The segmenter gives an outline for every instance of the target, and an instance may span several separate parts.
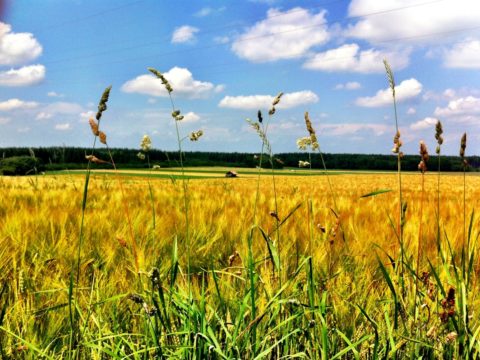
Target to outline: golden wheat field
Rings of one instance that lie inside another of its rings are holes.
[[[194,340],[200,358],[250,358],[254,352],[258,358],[276,358],[281,354],[307,358],[354,358],[438,356],[456,351],[449,343],[462,331],[442,318],[448,310],[458,316],[457,323],[468,322],[470,354],[478,354],[478,285],[476,279],[480,264],[474,255],[470,265],[473,276],[458,274],[464,234],[463,174],[443,174],[440,179],[440,253],[437,249],[437,174],[426,174],[423,201],[420,174],[403,173],[403,198],[407,205],[404,228],[405,274],[390,260],[399,258],[400,248],[396,229],[398,210],[397,173],[336,174],[311,176],[287,176],[279,170],[273,178],[268,172],[257,178],[241,172],[236,179],[214,178],[187,180],[188,198],[189,244],[186,237],[182,181],[106,174],[91,174],[80,257],[78,283],[74,286],[81,216],[84,176],[73,173],[21,178],[0,177],[0,268],[2,311],[0,318],[5,337],[2,342],[3,358],[68,357],[72,342],[80,342],[80,355],[86,358],[119,358],[182,357],[193,354],[190,342]],[[480,176],[466,175],[466,225],[480,197]],[[452,300],[448,288],[456,289],[457,301],[453,307],[468,303],[468,319],[461,319],[461,309],[452,310],[444,303]],[[472,251],[476,248],[478,220],[474,216],[469,244]],[[249,264],[248,239],[254,223],[264,231],[252,231],[253,264]],[[253,309],[249,279],[251,265],[255,270],[255,304]],[[394,190],[375,196],[361,197],[380,189]],[[188,251],[191,259],[191,276],[186,275]],[[257,214],[254,220],[257,184],[259,188]],[[77,323],[81,337],[72,332],[73,322]],[[273,180],[276,186],[277,210],[272,185]],[[420,262],[416,281],[414,266]],[[462,275],[468,280],[458,288]]]

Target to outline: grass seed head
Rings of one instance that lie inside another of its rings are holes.
[[[390,89],[391,89],[393,97],[395,97],[395,82],[393,72],[387,60],[385,58],[383,61],[385,68]]]
[[[465,132],[462,136],[460,144],[460,150],[459,154],[462,159],[465,157],[465,152],[467,140],[467,135]]]
[[[100,142],[105,145],[107,144],[107,137],[105,133],[101,131],[99,131],[98,134]]]
[[[106,161],[102,160],[97,157],[93,155],[88,155],[85,157],[88,161],[92,161],[90,162],[98,164],[109,163]]]
[[[272,107],[276,106],[280,101],[281,97],[283,96],[283,92],[280,92],[274,99],[272,103]]]
[[[429,156],[427,148],[425,143],[423,142],[425,141],[420,141],[420,151],[419,151],[421,158],[421,160],[418,166],[418,169],[423,173],[425,173],[427,170],[427,163],[429,159]]]
[[[307,112],[306,111],[304,115],[307,131],[308,131],[310,136],[311,142],[310,146],[312,147],[312,150],[315,150],[319,148],[318,140],[317,139],[315,130],[313,128],[311,121],[309,117],[309,113]]]
[[[257,116],[259,124],[260,123],[264,122],[263,121],[263,119],[262,114],[260,110],[258,110]]]
[[[167,79],[157,70],[153,68],[149,67],[148,70],[158,78],[159,78],[169,94],[174,91]]]
[[[151,150],[152,146],[151,138],[147,135],[144,135],[141,142],[140,146],[143,152],[147,152]]]
[[[96,115],[96,119],[99,121],[101,119],[103,112],[107,110],[107,103],[109,99],[109,96],[112,86],[110,86],[106,88],[103,93],[98,106],[98,110]]]
[[[197,130],[199,131],[193,132],[189,135],[190,141],[198,141],[199,138],[203,135],[203,131],[201,130]]]
[[[92,118],[90,118],[89,121],[90,126],[93,134],[94,136],[98,136],[99,134],[99,128],[98,124],[96,120]]]
[[[397,131],[394,137],[393,144],[394,142],[394,147],[392,148],[392,152],[396,154],[402,154],[400,150],[402,145],[403,145],[402,141],[400,139],[400,133],[401,132]]]

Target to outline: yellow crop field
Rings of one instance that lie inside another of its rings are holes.
[[[240,171],[239,178],[172,179],[91,173],[83,223],[81,210],[85,175],[71,173],[21,178],[0,177],[0,296],[1,352],[1,358],[179,358],[323,358],[356,358],[468,356],[479,357],[479,299],[477,242],[479,223],[474,211],[480,197],[480,177],[467,174],[464,188],[464,174],[442,174],[440,178],[440,211],[437,215],[437,174],[426,173],[423,193],[421,173],[402,173],[403,200],[406,205],[401,242],[398,236],[398,181],[396,173],[334,173],[303,176],[287,171],[263,171],[261,177]],[[465,348],[454,346],[460,336]]]

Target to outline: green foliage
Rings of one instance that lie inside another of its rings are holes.
[[[350,170],[373,170],[390,171],[396,167],[397,158],[393,155],[371,154],[333,154],[323,153],[327,169]],[[33,148],[35,155],[45,166],[46,170],[85,169],[87,165],[85,158],[86,149],[73,147],[47,147],[43,148]],[[259,165],[259,161],[253,153],[243,153],[235,152],[231,153],[217,152],[183,152],[183,158],[184,166],[215,166],[248,167],[253,168]],[[111,151],[117,165],[124,168],[146,168],[149,166],[137,158],[138,149],[115,148]],[[169,167],[179,167],[179,153],[152,149],[149,153],[151,164],[159,164],[162,168]],[[297,168],[299,160],[306,160],[304,153],[283,153],[275,154],[275,159],[280,159],[282,163],[274,159],[273,164],[275,168],[292,167]],[[462,163],[458,161],[458,156],[442,156],[442,171],[463,171]],[[402,170],[409,171],[417,171],[418,163],[418,155],[405,155],[402,161]],[[28,152],[28,148],[2,148],[0,152],[7,157],[20,156]],[[466,157],[469,164],[467,171],[476,171],[480,166],[480,157],[476,156]],[[319,153],[311,153],[311,161],[313,169],[323,168]],[[109,155],[106,150],[98,149],[95,154],[102,159],[108,159]],[[111,168],[111,164],[92,164],[92,168]],[[271,168],[268,158],[264,157],[262,164],[262,168]],[[431,156],[431,163],[437,162],[437,156]]]
[[[14,156],[0,160],[0,174],[5,175],[11,176],[26,175],[35,175],[39,171],[45,170],[40,161],[36,158],[28,156]]]

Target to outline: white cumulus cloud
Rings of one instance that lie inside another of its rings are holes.
[[[1,102],[0,103],[0,111],[4,111],[21,110],[34,108],[38,106],[38,102],[24,101],[19,99],[13,98],[15,99],[11,99]]]
[[[414,123],[410,125],[410,128],[413,130],[422,130],[434,127],[436,124],[438,120],[435,118],[431,117],[427,117]]]
[[[195,122],[199,120],[200,118],[201,117],[197,114],[193,112],[189,112],[183,115],[184,119],[183,118],[182,122]]]
[[[465,115],[469,115],[480,114],[480,99],[473,96],[468,96],[459,98],[449,101],[447,107],[437,107],[435,110],[435,116],[442,117],[448,117],[450,118]]]
[[[33,60],[42,54],[42,47],[31,33],[16,33],[12,32],[11,26],[0,21],[0,65],[16,65],[28,62]]]
[[[268,10],[266,19],[258,22],[233,41],[232,48],[233,52],[238,56],[253,62],[265,62],[304,56],[312,47],[326,43],[329,39],[329,34],[327,28],[327,23],[325,17],[326,12],[322,11],[316,14],[309,11],[309,10],[297,7],[285,12],[275,9]]]
[[[361,88],[361,84],[358,82],[348,82],[344,84],[342,83],[338,84],[335,86],[335,90],[356,90]]]
[[[45,67],[42,65],[31,65],[29,66],[25,66],[18,69],[12,69],[4,71],[0,71],[0,86],[9,86],[11,87],[28,86],[37,84],[44,80],[45,76]]]
[[[70,130],[71,128],[71,124],[69,123],[63,123],[59,124],[56,124],[54,128],[55,128],[55,130],[63,131]]]
[[[363,39],[374,43],[394,40],[411,43],[418,42],[432,41],[431,37],[422,37],[418,35],[424,35],[454,31],[462,28],[477,27],[480,16],[480,7],[476,0],[459,0],[429,1],[421,2],[417,0],[351,0],[348,10],[348,17],[362,17],[359,21],[347,28],[346,35],[352,37]],[[436,36],[437,41],[452,41],[447,37]],[[367,13],[373,15],[364,17]]]
[[[421,92],[423,87],[422,84],[412,77],[411,79],[405,80],[395,87],[396,95],[397,102],[401,102],[417,97]],[[390,88],[379,90],[374,96],[370,97],[361,97],[357,99],[355,103],[359,106],[366,107],[376,107],[387,106],[392,104],[392,94]]]
[[[268,95],[251,95],[247,96],[226,96],[219,102],[219,107],[225,108],[244,109],[244,110],[251,109],[267,109],[271,107],[274,96]],[[298,91],[300,92],[287,93],[283,95],[279,103],[276,107],[280,109],[286,109],[302,105],[319,102],[318,96],[310,90]]]
[[[64,95],[56,92],[55,91],[51,91],[47,93],[47,96],[52,97],[64,97]]]
[[[351,44],[345,44],[335,49],[328,50],[324,52],[318,53],[311,57],[304,63],[303,67],[307,69],[330,72],[346,72],[369,73],[381,73],[385,71],[383,59],[390,59],[392,68],[397,69],[402,69],[409,65],[409,59],[410,49],[404,49],[401,53],[392,51],[378,50],[375,49],[361,50],[358,44],[353,43]]]
[[[455,45],[444,54],[444,63],[446,67],[453,68],[480,69],[480,40],[472,40],[467,41],[459,43]]]
[[[186,68],[175,67],[163,74],[170,83],[174,91],[174,94],[189,98],[205,98],[213,93],[222,89],[222,85],[215,85],[209,82],[198,81],[194,79],[192,73]],[[149,75],[141,75],[124,83],[121,88],[125,93],[137,93],[161,97],[168,97],[168,93],[160,80],[153,75],[147,74]]]
[[[357,123],[344,123],[342,124],[325,124],[320,126],[321,131],[329,135],[339,136],[356,134],[361,131],[370,131],[374,133],[374,135],[378,136],[382,135],[392,128],[384,124],[364,123],[365,124]]]
[[[185,25],[175,29],[172,35],[171,42],[174,43],[184,43],[193,41],[195,39],[195,35],[199,30],[198,28],[187,25]]]

